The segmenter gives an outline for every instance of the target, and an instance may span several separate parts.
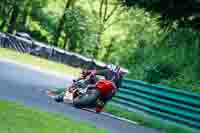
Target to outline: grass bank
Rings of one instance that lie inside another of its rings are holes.
[[[100,133],[108,133],[103,129],[98,129],[95,127],[86,123],[82,123],[71,120],[61,115],[54,113],[49,113],[40,111],[36,109],[31,108],[27,108],[21,105],[4,101],[0,101],[0,110],[1,108],[0,115],[0,132],[3,133],[54,133],[58,132],[63,133],[93,133],[91,132]]]
[[[155,128],[160,130],[166,133],[196,133],[195,129],[190,128],[185,126],[179,125],[173,122],[167,122],[169,121],[158,119],[160,118],[153,117],[147,114],[137,111],[133,112],[111,104],[109,104],[105,107],[105,111],[119,117],[121,117],[137,122],[141,125],[143,125],[151,128]]]
[[[8,49],[4,48],[0,48],[0,58],[8,59],[16,61],[20,63],[29,64],[37,67],[41,69],[48,70],[52,71],[57,72],[64,75],[65,74],[67,75],[78,76],[81,70],[78,68],[76,68],[62,64],[57,63],[55,62],[40,58],[27,54],[21,53]]]

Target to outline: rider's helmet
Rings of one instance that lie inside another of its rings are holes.
[[[115,72],[117,70],[117,66],[116,66],[112,64],[109,64],[105,67],[108,67],[106,68],[113,72]]]
[[[108,64],[106,68],[110,70],[112,72],[117,74],[121,73],[121,69],[120,66],[111,64],[109,64],[109,66]]]

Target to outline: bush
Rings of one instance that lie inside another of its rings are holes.
[[[132,59],[137,58],[134,63],[130,66],[131,73],[129,76],[134,79],[145,80],[152,83],[158,83],[170,86],[175,88],[184,89],[195,92],[200,92],[198,80],[200,79],[199,72],[199,59],[200,53],[199,48],[200,37],[199,33],[190,29],[183,28],[185,29],[179,29],[167,30],[164,32],[165,34],[160,35],[161,40],[158,43],[156,47],[146,46],[143,48],[143,52],[141,52],[141,48],[137,48],[133,51],[137,51],[132,55]]]
[[[158,83],[162,80],[165,79],[169,79],[177,76],[177,70],[175,66],[176,65],[165,63],[166,62],[162,62],[158,63],[154,65],[147,67],[146,67],[145,71],[144,80],[151,83]]]

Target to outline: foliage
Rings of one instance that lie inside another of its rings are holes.
[[[88,28],[87,18],[82,14],[81,15],[81,10],[77,8],[78,9],[72,8],[74,9],[69,9],[65,11],[65,21],[67,21],[64,26],[64,30],[66,34],[66,35],[69,39],[68,48],[68,50],[73,51],[75,51],[76,48],[79,48],[80,50],[84,49],[84,43],[83,41],[88,31],[89,26]]]
[[[171,23],[172,21],[176,21],[178,20],[180,26],[187,27],[189,26],[195,28],[195,29],[198,28],[199,30],[199,23],[200,19],[198,13],[199,15],[199,1],[197,0],[181,0],[183,1],[175,0],[164,0],[166,1],[160,0],[151,0],[153,1],[147,0],[119,0],[122,4],[123,5],[129,7],[135,7],[136,5],[142,8],[144,8],[148,11],[152,12],[156,12],[162,15],[161,20],[163,20],[163,23],[161,24],[165,25]]]
[[[132,74],[130,74],[131,77],[137,79],[143,80],[147,78],[144,76],[154,77],[156,80],[156,82],[160,82],[162,84],[168,85],[173,87],[178,88],[186,89],[192,91],[199,91],[199,87],[198,89],[199,84],[197,81],[199,80],[198,71],[197,67],[199,67],[199,44],[200,38],[199,33],[194,31],[190,29],[178,29],[167,33],[169,34],[164,36],[166,37],[159,42],[160,46],[161,47],[145,47],[142,56],[144,60],[143,61],[139,61],[132,65],[130,68],[132,70]],[[148,71],[148,73],[144,73],[147,67],[151,67],[149,68],[154,71],[152,72],[153,71]],[[163,67],[166,74],[166,71],[168,76],[162,76],[163,74]],[[138,51],[139,49],[135,50]]]
[[[146,67],[145,70],[144,80],[151,83],[159,83],[161,79],[167,79],[171,78],[176,77],[178,72],[177,73],[178,69],[176,69],[174,65],[167,62],[157,62],[157,63],[151,66]]]
[[[118,62],[121,64],[126,64],[126,67],[131,67],[130,65],[138,62],[142,62],[144,60],[143,56],[145,51],[144,52],[144,48],[147,46],[156,47],[157,44],[159,39],[158,37],[162,34],[162,30],[160,28],[158,24],[158,18],[157,16],[153,17],[147,12],[141,9],[137,8],[134,9],[129,11],[128,15],[127,16],[127,21],[123,22],[120,26],[123,26],[125,33],[122,39],[118,40],[116,40],[116,42],[114,46],[115,50],[112,54],[109,60],[113,60],[114,62]],[[134,19],[134,21],[131,20]],[[119,56],[116,55],[121,55]]]
[[[178,88],[191,88],[187,90],[200,91],[199,87],[200,71],[198,70],[200,65],[199,61],[200,51],[200,33],[194,29],[189,28],[189,25],[185,25],[186,20],[198,18],[189,14],[184,16],[185,11],[180,14],[171,14],[171,10],[175,10],[182,11],[182,7],[184,7],[185,3],[189,2],[190,7],[186,7],[188,12],[192,8],[197,6],[193,4],[197,1],[188,1],[178,2],[175,0],[171,0],[173,8],[168,8],[170,4],[170,1],[166,1],[154,0],[155,1],[139,0],[92,0],[78,0],[74,1],[70,0],[65,1],[61,0],[51,1],[53,0],[20,0],[16,1],[12,0],[0,0],[0,29],[12,33],[19,31],[27,32],[34,38],[38,40],[43,41],[58,47],[79,53],[88,57],[95,58],[108,62],[118,64],[129,69],[131,73],[127,76],[136,79],[144,80],[155,83],[159,83],[169,85]],[[172,19],[174,21],[166,26],[164,20]],[[195,20],[191,22],[198,25]],[[126,8],[127,6],[132,8]],[[180,8],[175,8],[180,6]]]

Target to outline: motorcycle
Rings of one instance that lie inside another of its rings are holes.
[[[102,79],[97,80],[95,84],[91,85],[87,85],[87,81],[91,76],[93,74],[88,75],[86,78],[79,80],[75,80],[71,86],[67,89],[65,89],[63,99],[62,99],[64,103],[70,103],[74,106],[78,108],[91,109],[95,111],[96,113],[100,113],[103,109],[106,103],[112,96],[116,91],[117,89],[114,83],[113,82],[108,80]]]

